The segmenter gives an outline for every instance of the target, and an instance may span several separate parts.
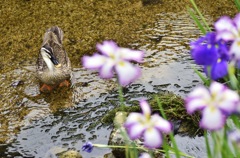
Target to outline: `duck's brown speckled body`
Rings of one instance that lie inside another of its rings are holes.
[[[71,64],[69,59],[67,53],[63,47],[62,43],[63,37],[63,32],[59,27],[55,26],[47,30],[44,36],[42,46],[37,62],[37,76],[40,80],[41,82],[46,84],[49,85],[57,85],[71,77]],[[54,58],[54,61],[51,59]],[[48,54],[44,56],[44,54]],[[48,52],[49,54],[45,53]]]

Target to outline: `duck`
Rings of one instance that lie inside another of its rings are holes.
[[[54,26],[46,30],[43,38],[43,42],[41,46],[40,52],[37,61],[37,65],[36,69],[37,73],[37,78],[41,81],[42,85],[40,89],[41,92],[50,91],[54,88],[58,86],[68,86],[70,85],[69,80],[71,77],[71,63],[67,53],[64,48],[63,45],[63,31],[58,26]]]

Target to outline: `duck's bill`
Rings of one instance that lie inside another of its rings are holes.
[[[58,67],[62,67],[61,66],[60,62],[57,66],[56,64],[55,67],[60,68]]]

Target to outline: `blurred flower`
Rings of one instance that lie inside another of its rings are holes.
[[[206,36],[200,38],[196,41],[191,43],[191,54],[193,59],[195,60],[196,64],[202,65],[204,66],[204,70],[207,76],[214,80],[224,77],[228,72],[227,65],[228,59],[229,61],[228,50],[227,45],[222,41],[218,40],[217,42],[215,32],[211,32],[206,34]],[[209,71],[208,73],[209,69],[210,67],[210,73]]]
[[[232,41],[238,38],[240,38],[240,32],[239,34],[240,24],[240,14],[237,14],[234,19],[229,18],[231,17],[225,16],[221,17],[214,25],[217,32],[217,39],[222,39],[226,41]]]
[[[147,153],[142,153],[139,158],[151,158],[151,156]]]
[[[83,144],[85,145],[82,146],[82,150],[87,152],[90,153],[93,149],[93,144],[91,142],[87,142]]]
[[[83,66],[90,69],[99,70],[100,77],[103,78],[112,78],[114,74],[113,70],[117,72],[119,83],[123,86],[125,86],[129,84],[135,80],[140,77],[141,72],[139,67],[133,65],[128,61],[134,61],[139,63],[143,62],[143,53],[142,51],[132,50],[131,49],[118,47],[116,43],[112,41],[104,41],[103,44],[97,44],[97,47],[98,51],[102,54],[95,54],[92,56],[84,56],[82,59]]]
[[[234,17],[236,18],[231,19],[230,17],[226,16],[221,17],[215,24],[215,28],[217,32],[217,39],[221,39],[225,41],[231,41],[232,43],[229,52],[232,62],[233,60],[239,67],[240,57],[240,31],[239,33],[240,27],[240,14],[238,14]]]
[[[151,117],[151,110],[149,105],[146,100],[142,100],[141,99],[140,104],[142,111],[142,113],[135,113],[137,112],[130,113],[124,125],[128,132],[129,136],[132,140],[139,138],[143,135],[144,141],[144,145],[149,148],[156,148],[161,146],[162,142],[162,134],[161,132],[169,133],[171,130],[171,124],[166,120],[161,117],[157,114],[153,114]]]
[[[228,132],[228,138],[231,142],[236,144],[236,145],[240,147],[240,131],[238,128],[237,130],[233,130]]]
[[[202,117],[200,123],[200,127],[210,130],[217,130],[223,127],[225,123],[226,119],[227,116],[234,112],[236,112],[238,104],[239,104],[239,97],[237,93],[236,92],[229,89],[223,85],[219,83],[215,82],[213,82],[207,90],[205,87],[198,87],[191,92],[187,97],[185,101],[186,101],[186,108],[188,113],[191,114],[197,110],[201,110],[202,112]]]

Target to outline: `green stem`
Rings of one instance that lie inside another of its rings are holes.
[[[125,146],[121,146],[117,145],[118,146],[112,145],[97,144],[93,144],[93,146],[103,148],[119,148],[124,149],[129,148],[127,149],[132,149],[136,148],[134,149],[139,149],[144,151],[147,152],[148,150],[143,147],[135,146],[136,147],[127,146],[129,147]],[[195,158],[193,157],[181,152],[179,152],[181,156],[184,156],[188,158]],[[165,150],[157,149],[156,150],[160,152],[165,153]],[[171,153],[169,154],[174,154],[176,153],[172,151],[168,151]]]
[[[214,140],[214,146],[213,144],[214,148],[213,157],[219,157],[219,155],[221,152],[221,148],[222,142],[221,144],[221,139],[218,134],[219,133],[214,132],[210,133],[212,134],[213,142]]]
[[[233,115],[230,117],[234,123],[236,127],[238,127],[239,130],[240,128],[240,124],[239,119],[237,115]]]
[[[174,150],[177,158],[180,158],[180,152],[178,148],[172,132],[168,135],[170,135],[170,139],[173,145]],[[166,116],[163,109],[162,105],[158,97],[156,95],[155,98],[159,107],[160,111],[161,114],[164,119],[167,120]]]
[[[205,142],[207,150],[208,158],[211,158],[212,156],[210,146],[209,144],[207,131],[205,129],[204,134]]]
[[[161,103],[158,97],[156,95],[155,98],[156,100],[161,114],[164,119],[167,119],[165,114]]]
[[[164,136],[163,147],[163,148],[165,152],[165,156],[166,158],[170,158],[169,152],[169,148],[167,143],[166,142],[166,138]]]
[[[119,95],[119,97],[121,109],[123,112],[125,108],[123,94],[123,89],[121,85],[120,84],[118,85],[119,89],[118,88]]]
[[[115,145],[111,145],[99,144],[93,144],[93,146],[103,148],[122,148],[120,149],[125,148],[123,149],[127,148],[131,149],[136,148],[142,150],[147,151],[145,148],[141,147],[134,147],[130,146],[126,147],[126,146]]]
[[[230,84],[232,89],[237,90],[239,87],[238,88],[239,84],[237,77],[235,75],[236,70],[234,64],[235,63],[230,63],[228,66],[228,73],[230,80]]]
[[[228,136],[227,137],[227,132],[229,128],[227,125],[227,123],[224,127],[224,134],[222,139],[223,145],[222,143],[221,149],[222,157],[234,157],[234,153],[232,151],[229,145]]]

